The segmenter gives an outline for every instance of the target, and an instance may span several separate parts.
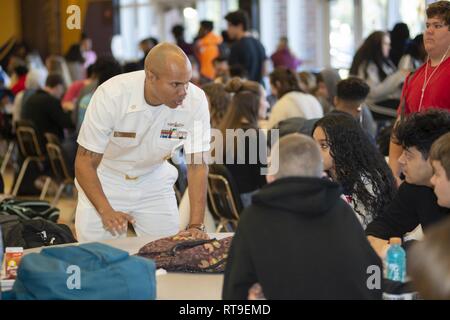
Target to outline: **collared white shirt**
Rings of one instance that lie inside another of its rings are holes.
[[[151,172],[153,167],[163,162],[172,152],[177,147],[183,144],[186,154],[206,152],[210,149],[210,119],[207,99],[204,91],[190,82],[186,97],[182,104],[174,110],[165,105],[154,107],[147,104],[144,97],[144,91],[145,71],[138,71],[117,76],[107,81],[98,88],[90,102],[77,140],[78,144],[86,149],[104,155],[101,164],[109,168],[129,176],[139,176]]]

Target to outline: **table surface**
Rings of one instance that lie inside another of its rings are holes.
[[[220,300],[222,291],[223,279],[223,274],[206,274],[174,273],[166,273],[168,274],[158,275],[156,280],[157,284],[157,300]],[[143,245],[158,239],[154,237],[143,236],[141,237],[133,237],[110,240],[100,241],[101,242],[128,252],[131,255],[136,254]],[[233,235],[233,233],[211,233],[208,235],[212,238],[222,239]],[[24,251],[24,254],[35,252],[40,252],[41,248],[32,248]]]

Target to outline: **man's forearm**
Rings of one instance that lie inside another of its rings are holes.
[[[204,215],[206,206],[207,184],[208,166],[205,164],[189,164],[188,167],[188,182],[189,188],[190,214],[190,224],[202,224],[204,220]]]
[[[79,148],[75,163],[75,175],[78,183],[87,197],[99,213],[102,214],[103,212],[113,210],[105,195],[96,171],[98,164],[101,160],[101,155],[94,154],[90,154],[90,151]],[[99,157],[99,159],[95,159],[95,157]]]

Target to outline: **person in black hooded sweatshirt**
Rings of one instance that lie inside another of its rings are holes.
[[[268,179],[269,184],[263,187],[253,198],[253,204],[243,212],[231,246],[225,272],[222,296],[227,300],[241,300],[249,298],[249,290],[254,284],[259,284],[265,297],[269,299],[382,299],[382,288],[370,289],[370,270],[377,269],[382,276],[382,262],[373,250],[365,237],[362,227],[351,208],[341,197],[342,191],[339,185],[327,179],[322,179],[323,165],[319,147],[310,137],[295,133],[282,138],[274,145]]]

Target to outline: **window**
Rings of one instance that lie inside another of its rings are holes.
[[[114,36],[112,43],[112,50],[115,58],[122,62],[136,60],[142,57],[142,53],[139,49],[139,42],[145,38],[158,35],[158,21],[155,9],[150,0],[120,0],[120,35]]]
[[[408,26],[410,30],[410,34],[412,38],[424,31],[424,28],[426,13],[425,11],[426,5],[424,0],[401,0],[400,7],[400,13],[401,21],[405,22]]]
[[[351,64],[355,50],[354,20],[354,0],[332,0],[330,3],[330,30],[329,34],[330,46],[330,63],[333,68],[348,68]]]
[[[387,0],[362,0],[363,24],[363,39],[366,39],[372,32],[380,30],[383,31],[387,31],[387,23],[388,11]]]
[[[214,31],[219,35],[224,29],[225,31],[227,26],[224,17],[228,12],[237,10],[239,7],[238,0],[197,0],[197,8],[199,20],[209,20],[214,22]],[[198,24],[196,27],[196,31],[198,31]]]

